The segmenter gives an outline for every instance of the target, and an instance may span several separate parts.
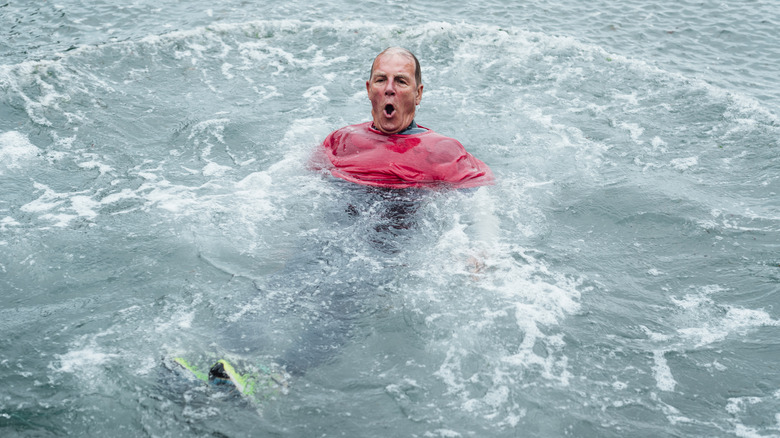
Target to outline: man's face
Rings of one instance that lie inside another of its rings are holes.
[[[423,85],[415,82],[415,64],[413,59],[400,53],[387,52],[375,60],[372,76],[366,83],[369,98],[372,104],[372,114],[375,127],[383,133],[392,134],[402,131],[410,125],[414,118],[416,107],[421,101]]]

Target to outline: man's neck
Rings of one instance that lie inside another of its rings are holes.
[[[413,119],[411,123],[407,128],[394,134],[395,135],[408,135],[421,133],[427,131],[423,128],[420,128],[416,123]],[[371,127],[376,130],[376,126],[372,123]]]

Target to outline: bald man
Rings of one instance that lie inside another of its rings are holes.
[[[389,188],[427,187],[432,188],[468,188],[491,184],[494,180],[492,172],[487,165],[467,152],[457,140],[436,133],[432,130],[416,124],[415,119],[416,108],[422,99],[423,89],[419,60],[409,51],[398,47],[392,47],[383,51],[374,59],[366,87],[371,106],[372,121],[342,128],[328,135],[321,146],[319,165],[329,170],[333,176],[362,185]]]

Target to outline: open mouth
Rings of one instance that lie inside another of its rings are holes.
[[[389,117],[388,118],[393,116],[395,112],[395,109],[393,105],[391,104],[387,104],[384,108],[384,113],[385,117]]]

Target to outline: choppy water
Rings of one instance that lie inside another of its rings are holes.
[[[486,3],[458,6],[437,2],[372,1],[357,7],[346,2],[99,2],[8,2],[0,7],[0,338],[0,432],[4,436],[539,436],[780,436],[780,319],[777,294],[780,289],[780,127],[779,123],[780,9],[776,2],[699,3],[695,2],[576,2]],[[372,56],[388,45],[406,45],[422,60],[425,92],[417,121],[458,139],[495,171],[498,185],[468,193],[382,192],[338,182],[306,169],[307,156],[332,129],[369,119],[364,84]],[[287,395],[256,407],[175,376],[162,360],[176,354],[224,355],[300,366]],[[492,220],[498,228],[497,240],[480,238]],[[476,254],[486,266],[475,274],[468,261]]]

